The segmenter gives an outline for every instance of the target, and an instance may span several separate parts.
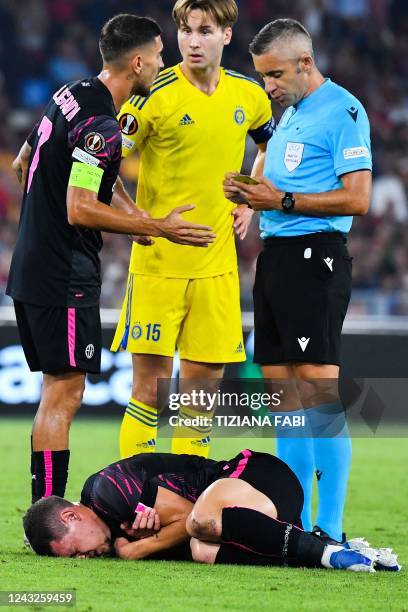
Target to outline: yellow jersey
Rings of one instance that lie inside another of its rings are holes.
[[[226,172],[241,170],[247,133],[251,135],[257,144],[267,142],[272,135],[273,127],[271,104],[262,87],[255,81],[234,71],[221,68],[219,84],[213,94],[208,96],[189,82],[178,64],[161,72],[152,87],[148,97],[133,96],[123,106],[118,117],[122,132],[124,158],[137,149],[140,153],[140,169],[137,193],[137,205],[154,217],[164,217],[176,206],[193,204],[195,209],[184,214],[185,220],[210,226],[216,235],[215,242],[206,248],[182,246],[158,237],[153,246],[147,247],[133,244],[129,272],[163,277],[184,278],[205,278],[229,272],[237,267],[232,211],[235,205],[224,197],[222,183]]]

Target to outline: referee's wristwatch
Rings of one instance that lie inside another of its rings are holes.
[[[281,201],[281,205],[284,213],[289,213],[294,209],[295,205],[295,199],[292,192],[285,192],[285,193]]]

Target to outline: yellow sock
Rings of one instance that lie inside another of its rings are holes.
[[[131,398],[123,416],[120,432],[120,457],[125,458],[139,453],[150,452],[155,452],[156,448],[157,429],[158,419],[158,412],[156,408],[143,403],[133,398]]]
[[[212,413],[199,413],[189,408],[184,407],[179,409],[179,419],[195,419],[201,416],[202,422],[195,426],[189,425],[179,424],[174,427],[171,450],[172,454],[192,454],[204,457],[208,457],[210,448],[210,438],[211,428],[204,420],[212,418]]]

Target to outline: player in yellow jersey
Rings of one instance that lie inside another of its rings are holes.
[[[259,148],[253,172],[263,163],[264,151],[273,129],[270,102],[258,82],[220,66],[224,46],[229,44],[238,12],[235,0],[177,0],[173,10],[173,17],[177,25],[182,62],[160,73],[147,97],[134,96],[122,107],[119,118],[123,137],[123,157],[139,149],[141,161],[136,204],[151,216],[163,216],[176,205],[194,204],[195,208],[187,214],[190,221],[211,226],[217,238],[207,249],[182,248],[158,238],[151,247],[133,244],[127,291],[111,350],[125,349],[133,354],[133,381],[132,396],[123,419],[120,437],[121,457],[155,449],[158,414],[157,395],[157,379],[171,377],[175,350],[180,354],[180,380],[212,381],[223,376],[224,363],[245,361],[242,332],[239,285],[233,225],[242,239],[245,235],[252,213],[246,206],[237,207],[224,197],[222,184],[225,172],[241,169],[247,133],[253,138]],[[197,407],[190,406],[179,411],[180,425],[175,429],[171,452],[208,455],[210,428],[205,426],[196,428],[184,427],[182,419],[196,415]]]

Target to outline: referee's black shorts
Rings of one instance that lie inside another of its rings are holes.
[[[246,449],[223,466],[221,476],[225,478],[238,478],[243,480],[265,495],[274,503],[278,514],[277,518],[281,521],[287,522],[302,528],[301,516],[304,500],[303,489],[297,477],[287,464],[275,456]]]
[[[14,300],[14,305],[17,324],[21,342],[28,365],[31,371],[40,371],[51,374],[66,371],[75,370],[96,374],[100,373],[101,350],[102,344],[99,306],[94,306],[75,308],[33,305]]]
[[[351,293],[352,259],[348,252],[344,236],[339,231],[291,237],[275,237],[264,240],[264,248],[258,259],[254,289],[254,305],[255,339],[254,362],[264,365],[269,365],[299,362],[340,365],[340,350],[341,332]]]

